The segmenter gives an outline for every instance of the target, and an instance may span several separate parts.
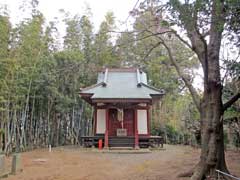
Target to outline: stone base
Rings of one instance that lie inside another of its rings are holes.
[[[109,147],[106,147],[104,146],[103,150],[109,150]]]
[[[134,150],[135,149],[136,150],[140,150],[140,147],[139,146],[135,146]]]

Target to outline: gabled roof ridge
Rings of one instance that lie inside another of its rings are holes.
[[[108,68],[106,68],[104,73],[103,86],[106,86],[107,85],[108,73]]]
[[[103,68],[98,71],[99,72],[105,72],[106,69],[108,69],[108,72],[136,72],[138,68]]]

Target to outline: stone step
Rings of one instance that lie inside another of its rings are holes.
[[[120,140],[109,140],[109,142],[134,142],[136,140],[122,140],[118,139]]]
[[[108,149],[113,150],[133,150],[135,148],[133,147],[126,147],[123,146],[119,147],[111,147]]]
[[[135,137],[130,136],[132,137],[127,136],[129,137],[122,136],[124,137],[120,136],[121,137],[111,136],[110,136],[108,140],[108,144],[110,148],[120,148],[118,147],[122,148],[120,147],[128,148],[132,149],[135,145]]]

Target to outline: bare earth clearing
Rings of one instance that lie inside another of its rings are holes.
[[[22,153],[22,161],[23,171],[14,176],[10,175],[6,180],[121,180],[130,180],[134,179],[141,180],[173,180],[177,179],[184,180],[184,178],[176,178],[177,174],[193,167],[199,158],[199,150],[186,146],[175,146],[165,145],[166,150],[156,150],[151,153],[141,154],[124,154],[88,152],[85,150],[78,148],[55,148],[50,154],[47,149],[35,150],[31,152]],[[227,163],[230,170],[236,176],[240,177],[240,152],[228,151],[227,154]]]

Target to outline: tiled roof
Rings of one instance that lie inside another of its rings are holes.
[[[98,77],[97,84],[94,85],[83,89],[80,92],[80,94],[92,94],[91,99],[151,99],[153,95],[154,96],[160,96],[164,94],[164,90],[159,90],[155,88],[151,87],[147,85],[147,78],[146,73],[145,73],[133,68],[129,69],[125,68],[127,69],[107,69],[104,71],[99,72]]]

